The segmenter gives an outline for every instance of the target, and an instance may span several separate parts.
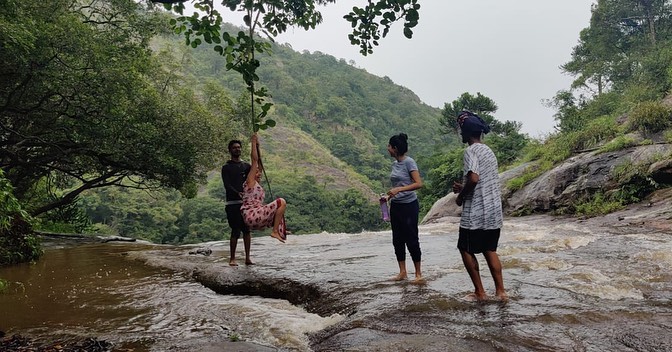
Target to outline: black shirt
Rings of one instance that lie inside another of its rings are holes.
[[[222,167],[222,171],[221,171],[223,183],[225,188],[227,204],[239,204],[243,201],[239,194],[242,192],[242,186],[244,182],[244,178],[252,166],[248,163],[243,161],[236,162],[229,159]]]

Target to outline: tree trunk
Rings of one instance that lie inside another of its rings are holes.
[[[656,36],[655,21],[655,17],[653,13],[653,0],[640,0],[640,3],[643,7],[644,12],[647,23],[649,34],[649,36],[652,46],[656,46]]]

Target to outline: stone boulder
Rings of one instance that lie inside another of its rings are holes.
[[[441,222],[443,218],[448,217],[457,217],[461,216],[461,207],[456,205],[455,200],[458,195],[451,193],[447,194],[447,195],[435,202],[429,211],[424,217],[420,223],[424,224]]]
[[[548,171],[505,199],[505,209],[507,213],[527,212],[543,212],[571,205],[585,195],[600,191],[606,192],[619,186],[613,175],[614,168],[625,163],[630,163],[634,165],[646,165],[662,155],[669,155],[672,150],[672,144],[658,144],[633,147],[606,153],[599,153],[595,151],[583,153],[570,158]]]
[[[660,184],[665,184],[669,185],[672,184],[672,158],[664,160],[662,160],[654,163],[649,167],[648,172],[651,176],[654,181]]]

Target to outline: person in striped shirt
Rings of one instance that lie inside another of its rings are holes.
[[[496,252],[503,220],[500,185],[499,180],[497,159],[492,150],[481,141],[482,135],[490,132],[489,126],[476,114],[463,110],[458,115],[458,124],[463,143],[469,143],[464,153],[463,170],[464,178],[462,182],[455,182],[453,186],[453,192],[457,194],[456,202],[458,206],[462,206],[462,212],[459,231],[458,248],[460,252],[466,269],[476,290],[467,298],[481,301],[487,299],[480,276],[478,260],[474,254],[483,253],[495,284],[495,294],[498,299],[506,301],[507,297],[503,282],[502,265]]]

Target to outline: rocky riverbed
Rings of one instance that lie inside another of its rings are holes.
[[[219,350],[256,351],[533,351],[559,350],[666,351],[672,343],[672,270],[672,211],[669,191],[659,191],[646,201],[607,216],[583,219],[542,215],[506,218],[499,249],[510,301],[475,303],[462,299],[472,288],[455,247],[458,216],[437,217],[420,227],[425,285],[388,281],[397,270],[389,231],[352,234],[325,233],[290,237],[286,245],[269,237],[253,238],[252,254],[257,265],[228,266],[228,242],[215,242],[192,246],[160,246],[143,243],[87,243],[74,246],[61,243],[48,246],[44,257],[37,263],[0,269],[0,276],[10,281],[9,291],[0,296],[0,328],[9,338],[16,333],[31,338],[31,345],[55,346],[55,341],[86,341],[90,336],[110,344],[112,350],[154,351]],[[491,279],[481,259],[485,290],[494,291]]]
[[[205,245],[214,251],[211,256],[188,255],[188,249],[172,249],[134,252],[135,258],[152,265],[188,273],[197,281],[221,295],[261,297],[283,300],[328,320],[327,324],[318,330],[304,332],[308,339],[303,345],[271,344],[280,349],[327,351],[389,351],[502,350],[515,351],[566,350],[657,351],[671,345],[672,291],[670,268],[672,264],[672,211],[667,192],[661,192],[649,201],[607,216],[584,219],[540,215],[506,219],[500,249],[507,284],[511,298],[509,302],[471,303],[462,299],[472,288],[455,249],[458,217],[443,217],[420,227],[426,285],[387,281],[397,270],[388,233],[293,235],[285,246],[269,238],[255,239],[254,254],[259,264],[254,266],[228,267],[222,259],[227,256],[226,244],[216,243]],[[487,289],[492,287],[487,269],[481,269]],[[282,332],[272,340],[282,341]]]

